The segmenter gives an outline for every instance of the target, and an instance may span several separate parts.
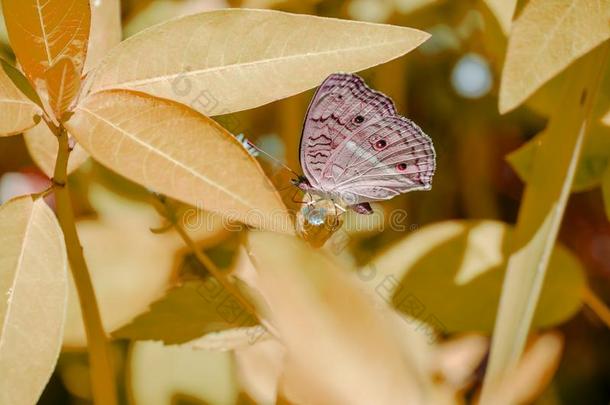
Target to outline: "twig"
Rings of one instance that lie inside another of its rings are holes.
[[[610,310],[606,304],[591,290],[589,286],[585,286],[582,296],[582,300],[587,306],[593,310],[593,311],[608,328],[610,328]]]
[[[243,295],[236,286],[232,283],[224,272],[220,270],[210,258],[198,248],[196,244],[190,237],[181,225],[177,219],[176,213],[164,196],[158,194],[154,194],[155,197],[153,201],[156,209],[163,217],[169,221],[181,237],[186,245],[191,249],[197,259],[217,280],[242,306],[242,307],[258,320],[273,336],[279,339],[279,336],[274,327],[267,321],[259,316],[255,308]]]
[[[59,146],[53,180],[53,188],[56,200],[56,214],[64,235],[71,270],[78,294],[86,333],[90,367],[90,376],[94,403],[101,405],[117,405],[117,394],[109,346],[102,324],[99,310],[90,276],[76,229],[74,216],[67,183],[67,167],[70,151],[68,134],[63,126],[57,127],[47,121],[53,133],[57,136]]]

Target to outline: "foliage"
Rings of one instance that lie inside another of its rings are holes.
[[[0,403],[25,404],[54,402],[44,387],[62,384],[75,397],[100,403],[377,403],[526,403],[553,394],[562,383],[561,354],[578,344],[561,335],[585,303],[610,327],[610,312],[592,290],[589,280],[595,275],[594,247],[610,228],[606,218],[589,214],[596,225],[578,228],[568,200],[572,191],[610,216],[610,111],[609,76],[610,0],[554,0],[450,2],[389,0],[213,1],[3,0],[2,63],[0,74],[0,295],[7,298],[0,303]],[[362,72],[368,83],[393,97],[401,114],[406,111],[434,140],[439,164],[432,192],[397,197],[374,205],[375,215],[345,214],[325,217],[322,226],[305,220],[287,171],[252,147],[252,142],[296,168],[300,129],[310,90],[337,71]],[[525,183],[522,197],[516,175]]]

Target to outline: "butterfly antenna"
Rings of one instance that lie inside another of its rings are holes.
[[[300,175],[284,163],[274,157],[254,144],[249,140],[246,140],[246,141],[250,147],[263,154],[277,164],[283,167],[293,174],[298,178]]]

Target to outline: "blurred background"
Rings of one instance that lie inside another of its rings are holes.
[[[437,169],[431,192],[411,192],[375,207],[383,213],[397,208],[405,211],[404,228],[350,232],[340,258],[360,266],[398,240],[430,224],[451,220],[495,220],[515,224],[524,185],[518,154],[512,165],[507,158],[545,128],[550,94],[546,86],[521,107],[503,116],[498,113],[497,98],[501,68],[506,50],[506,37],[484,1],[414,0],[247,0],[239,1],[205,0],[164,1],[122,0],[123,33],[126,38],[150,26],[182,15],[225,7],[268,8],[306,14],[409,26],[429,32],[433,37],[408,56],[360,73],[368,84],[393,98],[399,112],[414,121],[432,138],[437,152]],[[153,213],[143,208],[147,192],[90,161],[72,176],[78,213],[84,224],[80,228],[102,253],[96,260],[94,277],[105,316],[114,329],[124,324],[185,275],[202,271],[176,240],[152,241],[146,234],[155,224]],[[124,371],[119,374],[124,404],[139,395],[136,391],[156,387],[157,392],[171,392],[172,404],[226,403],[224,398],[209,392],[236,384],[231,365],[221,352],[210,356],[197,366],[192,366],[193,355],[163,352],[153,345],[134,350],[125,339],[115,343],[116,361]],[[554,325],[564,337],[564,346],[555,375],[534,401],[538,403],[581,404],[606,404],[610,402],[610,331],[591,310],[584,306]],[[577,258],[592,289],[604,302],[610,302],[610,225],[604,211],[599,182],[607,162],[609,128],[600,129],[602,142],[586,151],[558,239]],[[308,92],[252,110],[215,118],[235,135],[240,134],[295,170],[300,171],[298,148],[303,118],[314,91]],[[39,403],[44,404],[82,404],[90,402],[86,355],[82,349],[82,332],[77,315],[69,313],[66,342],[57,370]],[[22,137],[0,138],[0,197],[2,201],[24,192],[44,189],[48,180],[32,160]],[[229,261],[235,242],[231,235],[213,228],[199,238],[212,257],[220,263]],[[290,174],[261,156],[260,160],[289,205],[294,191],[289,186]],[[127,241],[139,240],[144,252],[156,252],[138,257],[138,249],[130,245],[131,263],[120,262],[119,242],[109,242],[115,235],[129,231]],[[0,37],[3,58],[13,60],[5,31]],[[102,236],[94,224],[102,220],[120,225],[108,227]],[[192,376],[210,375],[207,383],[199,383]],[[481,379],[486,362],[482,358],[477,375]],[[152,367],[157,371],[148,376],[138,370]],[[477,317],[477,313],[462,313],[463,317]],[[131,293],[135,287],[142,293]]]

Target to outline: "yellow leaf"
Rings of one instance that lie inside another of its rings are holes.
[[[70,103],[78,86],[75,80],[79,81],[85,60],[91,20],[89,0],[3,0],[2,4],[7,28],[12,48],[24,72],[45,103],[49,105],[58,118],[64,113],[63,108],[57,109]]]
[[[2,68],[0,68],[0,136],[15,135],[23,131],[36,125],[36,117],[41,114],[41,110],[36,104],[23,94],[13,82],[5,70],[11,68],[2,60]]]
[[[195,399],[211,404],[235,404],[239,389],[237,385],[233,369],[232,353],[228,352],[220,352],[200,350],[194,350],[188,347],[172,346],[165,346],[159,342],[137,342],[131,346],[128,365],[129,381],[128,391],[136,404],[157,405],[165,405],[179,402],[176,397],[190,398],[189,404]]]
[[[485,2],[498,21],[501,28],[506,36],[510,31],[512,21],[515,10],[517,4],[517,0],[485,0]]]
[[[512,372],[522,353],[543,284],[552,248],[555,242],[573,181],[582,147],[591,122],[591,111],[597,95],[610,48],[609,43],[588,55],[571,68],[571,73],[567,76],[563,95],[557,102],[556,107],[537,152],[532,167],[531,179],[527,184],[521,206],[511,255],[508,262],[492,343],[489,366],[484,383],[481,404],[491,403],[491,396],[505,376]]]
[[[589,190],[599,186],[610,159],[610,131],[606,128],[596,123],[592,123],[591,128],[584,142],[583,149],[574,178],[572,189],[573,192],[579,192]],[[541,143],[542,136],[546,136],[546,131],[539,134],[516,150],[505,156],[507,160],[523,182],[527,183],[531,177],[537,149]]]
[[[277,192],[256,161],[235,138],[214,121],[178,103],[128,91],[119,90],[94,94],[78,106],[74,115],[66,126],[79,142],[97,161],[128,178],[155,191],[203,209],[213,211],[252,226],[280,232],[293,232],[292,221]]]
[[[419,368],[413,352],[426,353],[425,334],[414,331],[414,325],[399,317],[384,302],[375,300],[367,294],[359,283],[327,256],[310,248],[302,241],[294,237],[272,233],[250,232],[248,238],[248,249],[257,274],[257,288],[269,305],[269,319],[280,335],[280,339],[286,348],[286,366],[282,383],[286,398],[297,403],[435,403],[430,397],[430,376]],[[311,332],[315,330],[315,345],[311,339]],[[406,329],[411,329],[411,334],[404,334]]]
[[[551,381],[560,363],[564,344],[562,336],[556,332],[549,332],[534,338],[523,357],[514,371],[502,381],[498,391],[494,393],[492,403],[497,404],[522,404],[535,403]]]
[[[382,285],[397,310],[448,333],[475,331],[485,333],[492,331],[502,285],[505,267],[512,243],[513,230],[507,224],[497,221],[445,221],[426,226],[398,241],[395,245],[378,255],[361,271],[371,285]],[[581,289],[585,286],[584,271],[579,261],[562,246],[558,246],[553,250],[549,272],[549,283],[545,284],[533,322],[534,328],[545,328],[565,321],[581,309]]]
[[[87,54],[83,71],[86,73],[96,67],[103,57],[105,57],[109,51],[121,41],[122,37],[120,0],[96,0],[90,1],[91,11],[91,31],[88,44]]]
[[[23,134],[26,146],[32,159],[47,177],[52,178],[53,176],[58,148],[58,141],[45,122],[41,122],[35,127],[24,132]],[[68,173],[71,173],[77,169],[87,160],[89,156],[83,148],[77,142],[70,155],[68,165]]]
[[[602,43],[610,37],[610,2],[595,0],[531,0],[525,7],[521,14],[513,24],[501,81],[499,103],[500,112],[505,113],[517,107],[546,82],[559,73],[574,61]]]
[[[0,404],[35,404],[55,368],[61,344],[66,309],[67,261],[63,236],[53,212],[42,199],[34,201],[29,196],[11,200],[0,207],[0,297],[0,382]]]
[[[101,63],[93,79],[91,91],[96,92],[115,88],[132,89],[181,102],[207,115],[219,115],[251,108],[293,95],[319,85],[328,74],[338,71],[358,71],[396,58],[414,49],[429,37],[427,33],[409,28],[324,18],[265,10],[228,9],[203,13],[170,21],[139,33],[120,44]]]
[[[278,396],[278,383],[283,372],[284,354],[285,351],[281,343],[275,339],[266,339],[235,350],[234,355],[236,366],[236,373],[241,387],[256,403],[265,404],[275,403]]]

